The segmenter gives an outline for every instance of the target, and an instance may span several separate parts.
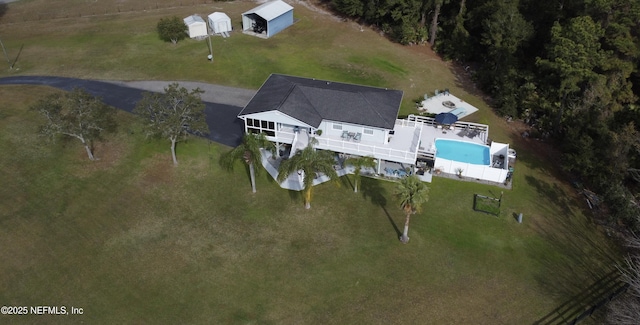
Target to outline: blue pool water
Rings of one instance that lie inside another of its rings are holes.
[[[437,139],[435,143],[437,151],[436,153],[436,157],[454,161],[462,162],[479,165],[490,165],[490,154],[488,146],[467,142],[453,140]]]

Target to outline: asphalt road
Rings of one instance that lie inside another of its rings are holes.
[[[206,106],[205,110],[206,118],[210,133],[207,138],[218,143],[234,147],[240,143],[243,133],[243,125],[241,120],[237,118],[237,115],[256,92],[251,90],[227,87],[203,83],[187,82],[179,82],[180,85],[188,89],[198,87],[206,92],[201,96]],[[95,96],[101,97],[106,104],[131,113],[136,104],[142,97],[144,91],[162,92],[165,86],[171,82],[163,81],[139,81],[131,82],[109,81],[101,81],[59,77],[29,76],[16,76],[12,77],[0,78],[0,85],[17,84],[40,85],[49,86],[68,91],[74,88],[81,88]]]

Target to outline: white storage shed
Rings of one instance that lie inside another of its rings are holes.
[[[281,0],[274,0],[263,4],[242,14],[242,18],[243,32],[250,32],[258,36],[269,38],[293,24],[293,7]]]
[[[232,26],[230,17],[226,14],[221,12],[214,12],[208,16],[209,29],[211,33],[216,34],[220,34],[232,31]]]
[[[187,27],[187,32],[190,38],[195,38],[207,36],[207,27],[206,23],[199,15],[193,15],[188,17],[184,18],[184,22]]]

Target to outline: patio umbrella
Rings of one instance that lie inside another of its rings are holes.
[[[447,125],[455,123],[458,119],[458,117],[454,114],[447,112],[443,113],[440,113],[435,116],[435,122],[439,124],[443,124]]]

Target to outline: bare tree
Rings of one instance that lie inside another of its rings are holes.
[[[612,324],[629,325],[633,325],[638,324],[640,317],[640,238],[634,234],[628,241],[627,246],[632,249],[631,255],[626,258],[624,266],[618,268],[621,273],[621,279],[630,286],[628,290],[617,299],[611,302],[608,306],[607,321]]]
[[[201,135],[210,133],[206,123],[204,111],[205,106],[200,97],[200,94],[205,92],[197,88],[189,92],[185,87],[180,87],[178,83],[173,83],[165,88],[165,93],[145,93],[142,99],[137,104],[134,112],[142,118],[148,136],[157,136],[171,140],[171,151],[174,165],[178,164],[175,150],[176,144],[180,139],[192,134]]]
[[[116,124],[113,118],[115,110],[102,102],[99,98],[92,95],[81,89],[75,88],[71,92],[62,94],[53,94],[39,101],[30,108],[45,116],[46,123],[40,127],[40,133],[49,137],[54,137],[58,135],[63,135],[75,138],[81,141],[86,150],[88,156],[90,160],[95,160],[92,148],[93,142],[101,139],[104,132],[110,132],[115,130]]]

